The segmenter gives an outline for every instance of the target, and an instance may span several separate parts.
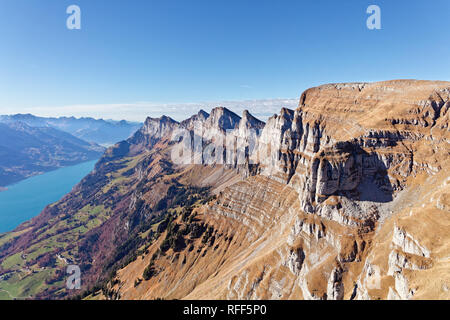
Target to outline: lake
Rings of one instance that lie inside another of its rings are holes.
[[[92,160],[68,167],[62,168],[23,180],[13,185],[7,186],[7,190],[0,192],[0,233],[12,230],[22,223],[38,215],[46,206],[59,200],[66,194],[71,191],[74,186],[93,169],[97,160]]]

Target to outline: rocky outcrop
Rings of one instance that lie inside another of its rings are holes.
[[[139,145],[144,147],[148,149],[152,148],[154,144],[164,138],[169,139],[172,133],[175,129],[179,127],[179,123],[167,116],[163,116],[159,118],[152,118],[148,117],[141,128],[127,141],[133,145]]]
[[[401,248],[403,252],[412,254],[429,258],[430,256],[430,251],[419,243],[418,241],[405,231],[396,226],[394,228],[392,243],[397,246]]]
[[[180,123],[181,127],[185,128],[188,130],[193,131],[195,128],[195,123],[200,122],[200,123],[204,123],[209,116],[209,114],[203,110],[200,110],[197,114],[185,120]]]

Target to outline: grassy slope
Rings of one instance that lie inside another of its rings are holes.
[[[3,275],[0,279],[0,299],[27,298],[52,287],[64,287],[64,277],[58,276],[56,272],[64,272],[66,264],[77,260],[77,246],[70,248],[69,244],[78,243],[87,232],[101,225],[110,218],[111,209],[105,209],[104,205],[92,206],[88,204],[71,216],[66,216],[64,212],[52,219],[45,226],[33,231],[37,235],[31,246],[27,249],[6,257],[0,261],[1,268]],[[124,177],[120,174],[134,167],[139,157],[124,159],[125,166],[117,172],[112,173],[104,190],[98,192],[103,193],[108,191],[112,185],[119,185],[130,178]],[[28,228],[20,231],[5,233],[0,236],[0,247],[6,245],[32,228]],[[41,267],[36,261],[43,255],[49,253],[55,254],[58,249],[58,256],[53,263]],[[52,205],[53,206],[64,205],[64,199]],[[124,190],[120,189],[116,192],[120,195]],[[54,283],[48,284],[49,281],[55,281]]]

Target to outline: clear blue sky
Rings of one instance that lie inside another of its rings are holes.
[[[296,98],[305,88],[329,82],[370,81],[404,78],[450,80],[450,29],[449,24],[450,0],[421,1],[307,0],[284,1],[246,0],[164,0],[158,1],[136,0],[121,1],[85,0],[0,0],[0,112],[13,108],[19,112],[29,107],[134,103],[144,101],[156,103],[212,101],[275,98]],[[82,30],[68,30],[66,26],[66,8],[73,3],[79,5],[82,13]],[[366,28],[366,9],[371,3],[381,7],[382,30],[371,31]]]

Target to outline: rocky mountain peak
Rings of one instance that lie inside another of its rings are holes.
[[[143,133],[152,136],[156,138],[160,138],[166,135],[179,125],[179,123],[171,118],[164,115],[158,118],[154,118],[148,117],[145,122],[143,128],[142,126]]]
[[[293,117],[294,113],[294,110],[286,108],[287,107],[283,107],[282,109],[281,107],[280,115],[284,117]]]
[[[184,120],[180,123],[181,127],[189,130],[193,130],[195,122],[199,122],[203,123],[208,119],[209,115],[207,112],[202,109],[198,112],[198,113],[185,120]]]
[[[205,111],[202,109],[198,112],[197,116],[202,119],[205,120],[209,117],[209,114]]]
[[[12,120],[15,121],[19,121],[23,120],[24,121],[29,120],[33,120],[37,118],[33,115],[29,113],[25,114],[17,114],[9,116],[6,117],[8,117]]]
[[[145,120],[145,125],[150,124],[160,123],[165,124],[163,123],[173,124],[178,123],[178,122],[167,116],[164,115],[158,118],[147,117],[146,122]]]
[[[175,128],[179,127],[180,124],[176,121],[169,117],[164,115],[158,118],[154,118],[148,117],[145,121],[143,126],[128,140],[129,143],[138,145],[142,145],[148,148],[152,147],[157,141],[165,137],[169,137]]]
[[[217,107],[213,109],[207,120],[207,128],[214,128],[222,130],[226,130],[233,129],[237,128],[241,119],[239,116],[230,110],[224,107]]]
[[[18,121],[10,122],[5,123],[5,125],[15,130],[22,131],[29,131],[33,129],[24,122],[17,120]]]
[[[239,126],[240,128],[244,127],[246,128],[263,129],[265,125],[266,124],[262,121],[261,121],[252,115],[248,110],[244,110],[243,113],[243,115],[240,121]]]

